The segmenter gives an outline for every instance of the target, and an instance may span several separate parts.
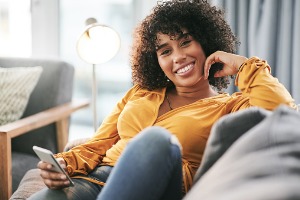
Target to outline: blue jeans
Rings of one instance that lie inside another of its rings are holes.
[[[128,144],[119,160],[110,175],[103,189],[96,200],[161,200],[177,200],[182,199],[182,165],[180,149],[176,138],[170,134],[167,130],[159,127],[152,127],[146,129],[137,136]]]

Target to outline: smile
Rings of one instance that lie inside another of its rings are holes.
[[[186,72],[190,70],[192,67],[193,69],[194,63],[193,63],[191,64],[190,64],[180,69],[175,73],[180,74],[181,74]]]

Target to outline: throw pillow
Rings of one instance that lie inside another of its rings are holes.
[[[271,111],[266,110],[262,108],[256,107],[250,107],[250,108],[226,115],[221,118],[213,125],[210,136],[207,142],[206,149],[204,153],[201,165],[197,171],[194,178],[195,182],[213,166],[217,161],[232,145],[236,141],[241,137],[248,131],[249,131],[263,120],[267,116],[271,114]]]
[[[0,68],[0,126],[20,119],[24,112],[28,102],[30,96],[38,81],[42,71],[42,66],[36,66],[34,67],[24,67]]]

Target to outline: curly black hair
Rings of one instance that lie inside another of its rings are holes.
[[[151,13],[136,27],[133,37],[133,44],[131,52],[131,59],[132,79],[133,83],[149,90],[153,90],[165,87],[174,86],[172,82],[168,80],[163,71],[159,65],[156,53],[157,39],[157,33],[167,34],[171,37],[183,34],[183,29],[187,30],[192,37],[201,44],[202,47],[206,56],[208,56],[218,50],[233,53],[235,52],[237,43],[238,45],[237,39],[232,32],[224,17],[224,12],[214,6],[212,6],[205,0],[187,0],[183,1],[177,0],[163,1],[153,8]],[[224,77],[216,78],[212,75],[223,68],[223,65],[219,63],[215,63],[211,69],[208,79],[210,84],[219,91],[227,87],[229,83],[229,77]]]

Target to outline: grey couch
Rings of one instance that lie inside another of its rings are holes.
[[[201,165],[194,178],[194,185],[183,199],[186,200],[222,200],[226,199],[235,200],[283,200],[293,200],[300,199],[299,181],[300,179],[300,129],[298,128],[300,120],[300,113],[285,106],[281,106],[273,112],[255,107],[227,115],[216,122],[213,127],[207,145]],[[32,169],[26,173],[19,188],[13,195],[11,200],[20,199],[25,199],[35,192],[46,187],[43,182],[37,169]]]
[[[71,64],[57,59],[12,58],[0,58],[0,67],[19,67],[42,66],[43,71],[38,82],[31,95],[27,106],[21,120],[16,121],[6,125],[0,126],[0,146],[1,164],[0,199],[7,199],[17,188],[22,178],[27,171],[36,167],[38,160],[32,149],[33,145],[41,146],[54,152],[62,151],[68,139],[68,120],[71,113],[76,110],[84,107],[88,105],[88,101],[82,101],[76,102],[72,101],[73,88],[74,68]]]

